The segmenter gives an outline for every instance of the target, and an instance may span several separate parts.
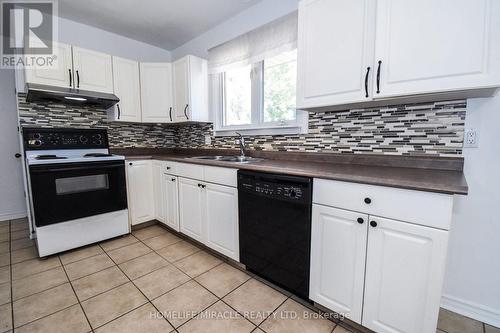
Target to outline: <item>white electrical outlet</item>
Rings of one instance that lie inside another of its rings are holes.
[[[211,145],[212,141],[211,136],[207,135],[205,136],[205,140],[204,140],[206,145]]]
[[[472,128],[467,128],[464,134],[464,148],[477,148],[479,143],[479,136],[478,131]]]

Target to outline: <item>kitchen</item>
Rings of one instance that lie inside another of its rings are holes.
[[[498,252],[498,225],[492,211],[499,199],[498,142],[493,135],[497,132],[500,78],[500,5],[493,0],[379,1],[303,0],[189,1],[190,8],[173,2],[152,2],[143,8],[110,0],[81,2],[59,0],[51,18],[57,34],[51,45],[58,67],[0,68],[3,146],[0,237],[0,332],[120,332],[124,331],[233,332],[499,332],[500,320],[499,270],[493,254]]]

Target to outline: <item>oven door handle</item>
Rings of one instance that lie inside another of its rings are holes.
[[[49,173],[55,172],[76,171],[86,170],[101,169],[112,169],[116,168],[125,167],[123,163],[121,164],[104,165],[98,166],[95,165],[91,166],[69,167],[55,168],[44,169],[32,168],[31,167],[30,172],[40,173],[47,172],[51,172]]]

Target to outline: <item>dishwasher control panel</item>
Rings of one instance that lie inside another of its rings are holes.
[[[239,177],[239,190],[261,196],[265,196],[271,198],[299,202],[305,200],[304,196],[308,197],[311,192],[311,188],[310,184],[294,184],[293,182],[285,181],[280,181],[279,178],[268,181],[263,180],[258,177]]]

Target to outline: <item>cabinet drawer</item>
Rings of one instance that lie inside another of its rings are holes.
[[[451,221],[453,199],[453,195],[448,195],[428,192],[409,190],[387,187],[319,179],[314,179],[313,194],[313,202],[319,204],[345,209],[366,213],[427,226],[449,230]]]
[[[203,180],[204,178],[204,166],[200,165],[181,163],[177,163],[176,167],[177,175],[183,177],[194,179]]]
[[[225,185],[233,187],[237,187],[237,169],[219,167],[205,166],[204,180],[208,182]]]
[[[168,174],[177,175],[177,171],[178,167],[177,168],[178,163],[169,161],[164,161],[163,168],[163,172]]]

